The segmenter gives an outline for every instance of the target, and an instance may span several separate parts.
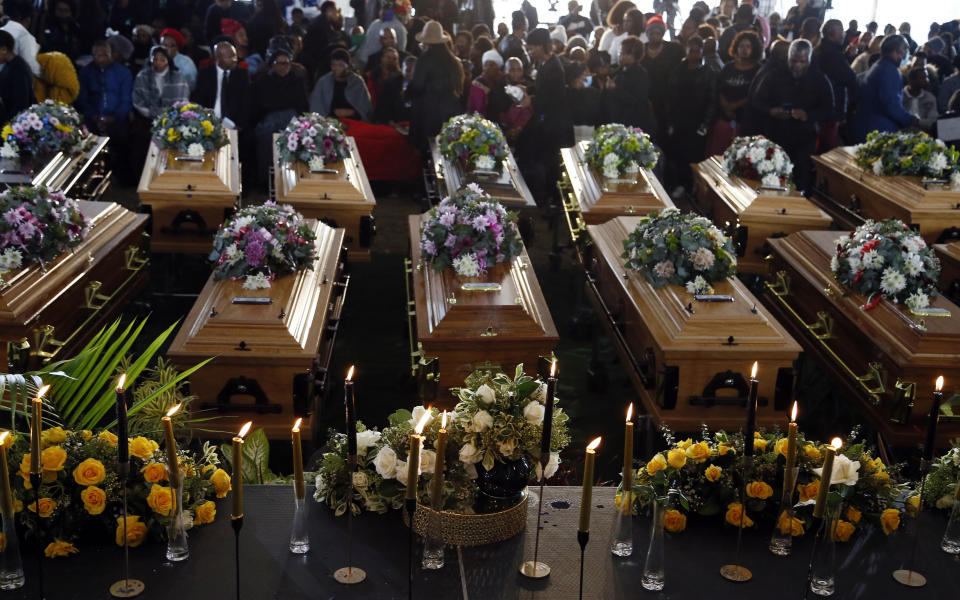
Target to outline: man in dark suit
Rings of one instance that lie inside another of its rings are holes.
[[[249,114],[249,104],[247,100],[249,85],[249,75],[246,69],[237,68],[238,59],[236,50],[230,42],[219,42],[215,48],[215,63],[200,70],[198,74],[197,85],[191,98],[194,102],[211,109],[230,126],[231,122],[235,128],[242,129],[246,126]]]
[[[19,112],[29,107],[34,102],[33,81],[33,74],[25,60],[14,52],[15,42],[14,37],[6,31],[0,29],[0,65],[4,66],[0,74],[0,123],[7,123]],[[4,142],[0,140],[0,146]]]

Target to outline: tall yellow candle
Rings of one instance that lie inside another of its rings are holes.
[[[788,433],[786,455],[786,464],[784,478],[784,490],[792,490],[794,484],[793,477],[794,468],[796,463],[797,447],[797,423],[796,423],[798,408],[797,402],[795,400],[791,414],[791,420],[788,426]]]
[[[435,448],[436,452],[436,457],[434,473],[431,492],[431,508],[437,511],[442,511],[442,494],[445,464],[445,457],[447,438],[446,424],[447,416],[447,412],[443,410],[442,417],[441,427],[438,432],[438,436]]]
[[[302,501],[305,497],[305,487],[303,467],[302,446],[300,426],[302,422],[302,418],[298,418],[292,429],[292,440],[293,460],[294,478],[295,498]]]
[[[421,434],[431,414],[428,408],[414,428],[414,432],[410,437],[410,442],[408,456],[408,467],[407,484],[405,497],[408,501],[417,499],[417,489],[419,473],[420,459],[420,452],[424,438]]]
[[[634,422],[632,422],[633,402],[628,407],[625,426],[624,454],[622,480],[623,482],[622,488],[621,507],[625,515],[632,512],[633,461]]]
[[[252,426],[252,422],[247,422],[241,429],[236,437],[233,438],[232,457],[232,474],[231,478],[232,496],[232,511],[231,515],[233,519],[243,518],[243,489],[242,466],[243,465],[242,450],[243,439]]]
[[[168,478],[172,490],[176,490],[179,486],[180,482],[180,474],[177,456],[177,447],[174,435],[172,417],[179,412],[182,404],[177,404],[169,409],[165,416],[161,419],[165,435],[166,454]]]
[[[0,490],[3,494],[0,500],[0,511],[5,519],[13,518],[14,514],[14,498],[10,483],[6,441],[11,432],[5,430],[0,436]]]
[[[827,502],[827,497],[831,483],[832,473],[832,469],[836,452],[842,447],[842,440],[839,438],[834,438],[831,443],[831,446],[827,448],[821,473],[821,482],[813,513],[814,518],[823,518]]]
[[[42,471],[40,458],[41,454],[42,422],[42,399],[50,386],[45,384],[38,392],[37,397],[33,399],[32,408],[31,431],[31,459],[30,474],[40,474]]]
[[[601,437],[597,437],[587,446],[586,451],[584,470],[584,475],[578,528],[578,532],[589,533],[593,480],[595,452],[601,441]]]

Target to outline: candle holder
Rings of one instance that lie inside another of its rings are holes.
[[[903,568],[893,571],[892,576],[898,583],[908,587],[922,587],[926,585],[927,581],[926,577],[919,572],[912,569],[912,566],[915,560],[916,551],[919,540],[919,528],[915,525],[912,530],[911,550],[905,563]],[[920,464],[920,492],[917,516],[919,518],[919,513],[923,508],[925,489],[925,485],[931,462],[927,459],[921,459]]]
[[[308,552],[310,548],[310,543],[307,528],[307,503],[305,498],[297,498],[295,494],[295,505],[289,545],[290,552],[296,554],[304,554]]]
[[[589,531],[577,531],[577,540],[581,550],[580,557],[579,586],[579,600],[583,600],[584,563],[585,561],[585,549],[589,539]]]
[[[235,535],[235,578],[236,600],[240,600],[240,535],[243,525],[243,515],[232,516],[231,525]]]
[[[958,481],[954,499],[954,503],[951,511],[951,515],[941,542],[941,548],[944,552],[955,555],[960,555],[960,481]]]
[[[15,525],[15,517],[12,513],[9,517],[4,514],[2,518],[2,531],[5,542],[3,549],[0,553],[0,590],[12,590],[22,588],[25,583],[25,577]]]
[[[752,469],[753,463],[753,455],[745,455],[741,467],[741,482],[739,495],[740,509],[740,516],[737,529],[737,538],[734,563],[721,566],[720,573],[725,579],[736,582],[744,582],[749,581],[752,577],[752,572],[747,568],[739,564],[740,553],[742,541],[743,524],[746,519],[746,513],[745,492],[747,479]],[[751,435],[745,443],[753,443],[753,436]]]
[[[445,560],[444,553],[445,545],[442,538],[441,525],[441,516],[439,511],[430,511],[428,518],[427,532],[424,538],[424,546],[421,566],[425,569],[434,570],[440,569],[444,566]],[[411,522],[411,528],[414,526]]]
[[[799,471],[799,467],[794,467],[791,474],[785,471],[784,484],[779,508],[777,512],[778,518],[773,530],[769,546],[771,553],[780,556],[789,556],[792,548],[792,522],[795,513],[793,499],[793,495]]]
[[[619,504],[616,508],[616,512],[611,530],[611,551],[613,555],[620,557],[628,557],[632,555],[633,551],[633,493],[629,490],[622,490]]]
[[[341,568],[334,572],[334,579],[340,583],[347,584],[356,584],[365,580],[366,576],[366,572],[362,569],[352,566],[353,518],[353,512],[352,507],[355,490],[353,483],[353,474],[356,469],[357,456],[351,454],[348,458],[348,472],[351,478],[351,482],[346,495],[348,539],[347,548],[347,558],[348,566]],[[411,532],[412,530],[412,515],[411,517]],[[416,506],[414,501],[414,511]]]
[[[540,459],[541,470],[539,500],[538,498],[537,525],[535,531],[535,537],[534,556],[532,561],[525,561],[521,564],[520,573],[525,576],[530,578],[537,579],[545,578],[550,574],[551,570],[549,565],[538,560],[540,529],[544,492],[544,477],[547,460],[543,455]]]
[[[413,565],[414,543],[414,529],[413,525],[417,502],[416,498],[407,498],[405,501],[405,508],[409,516],[410,525],[408,533],[408,600],[413,600]]]
[[[171,520],[167,527],[168,541],[166,553],[167,560],[174,562],[186,561],[189,557],[189,548],[183,514],[183,487],[182,478],[179,478],[177,487],[171,487],[171,494],[174,505],[171,516]]]
[[[831,511],[828,507],[825,516],[821,521],[820,528],[815,539],[808,571],[807,587],[805,591],[805,599],[807,589],[815,595],[824,597],[831,596],[836,593],[835,544],[835,533],[839,511]]]
[[[38,543],[37,566],[38,570],[37,579],[37,596],[40,600],[44,599],[43,586],[44,577],[43,572],[44,559],[43,530],[43,522],[40,516],[40,509],[39,504],[41,493],[40,487],[42,483],[42,478],[41,473],[31,473],[29,478],[34,492],[35,505],[34,524],[38,539]],[[39,461],[39,456],[32,456],[31,461]]]
[[[145,584],[139,580],[129,578],[129,541],[127,535],[127,524],[128,514],[127,491],[130,463],[121,461],[118,465],[118,473],[120,478],[122,489],[123,543],[124,553],[123,578],[110,586],[110,595],[117,598],[127,598],[139,596],[145,589]]]
[[[663,589],[665,584],[664,526],[666,517],[668,497],[654,498],[652,503],[653,511],[648,549],[642,573],[641,584],[644,589],[652,591],[659,591]]]

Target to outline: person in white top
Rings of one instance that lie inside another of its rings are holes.
[[[42,73],[36,57],[39,49],[39,45],[35,38],[28,30],[32,15],[30,3],[22,0],[18,1],[8,0],[3,4],[4,12],[10,20],[0,28],[13,36],[15,43],[15,53],[27,63],[35,77]]]
[[[619,52],[619,44],[628,34],[624,25],[625,15],[629,10],[636,9],[636,5],[631,0],[619,0],[610,10],[607,17],[607,23],[609,27],[604,33],[600,41],[598,49],[601,51],[605,51],[611,54],[611,64],[618,64]],[[617,59],[613,58],[613,49],[616,45]]]

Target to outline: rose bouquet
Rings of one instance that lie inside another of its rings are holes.
[[[713,293],[711,283],[736,274],[736,258],[731,241],[707,219],[693,214],[683,214],[675,208],[668,208],[642,218],[633,232],[623,241],[626,266],[640,272],[646,280],[658,289],[667,284],[683,285],[692,294]]]
[[[498,125],[476,114],[458,115],[451,118],[444,124],[439,135],[440,150],[443,154],[465,166],[484,171],[500,171],[508,150],[508,145]]]
[[[344,132],[336,119],[324,117],[316,113],[304,113],[291,119],[285,129],[281,131],[276,141],[278,156],[283,163],[291,163],[300,161],[308,165],[311,170],[323,169],[325,164],[341,161],[349,156],[349,149]]]
[[[437,272],[452,266],[459,275],[467,277],[478,276],[496,264],[510,261],[521,253],[522,247],[517,228],[517,215],[509,211],[474,184],[470,184],[450,197],[444,199],[427,213],[427,218],[420,228],[420,246],[423,262],[429,265]]]
[[[219,281],[227,278],[236,279],[244,278],[243,289],[268,289],[275,277],[311,268],[316,256],[315,235],[302,216],[289,205],[279,205],[269,201],[262,205],[242,209],[220,226],[214,241],[214,248],[209,257],[214,264],[214,279]]]
[[[790,185],[793,169],[793,165],[785,151],[777,144],[762,136],[738,137],[734,139],[723,155],[723,164],[728,174],[752,180],[760,180],[762,185],[770,187],[786,187]]]
[[[151,136],[158,148],[187,154],[192,157],[202,157],[205,153],[214,151],[229,143],[229,139],[221,121],[212,110],[191,102],[179,101],[160,113],[153,121]]]
[[[80,211],[77,202],[64,196],[61,192],[52,192],[43,187],[28,187],[24,186],[1,191],[0,197],[0,272],[16,269],[30,262],[39,262],[42,268],[68,250],[79,245],[89,230],[89,224]]]
[[[11,121],[3,126],[1,138],[0,158],[16,158],[21,153],[37,156],[50,155],[60,151],[70,155],[80,149],[87,131],[78,112],[69,105],[47,99],[45,102],[33,105],[17,114]]]
[[[873,308],[884,298],[897,303],[903,303],[911,310],[921,310],[929,305],[929,299],[937,293],[936,286],[940,271],[939,260],[921,237],[898,219],[889,219],[878,222],[869,220],[848,235],[838,238],[836,255],[831,259],[831,269],[836,280],[854,291],[867,297],[866,309]]]
[[[960,495],[960,486],[957,481],[960,477],[960,446],[953,448],[938,458],[934,460],[931,469],[926,477],[925,490],[925,500],[928,506],[950,511]]]
[[[872,171],[875,175],[912,176],[949,179],[954,187],[960,186],[960,152],[954,147],[948,147],[942,140],[936,139],[922,132],[912,133],[881,132],[874,131],[867,135],[866,142],[855,147],[855,160],[860,167]]]
[[[659,155],[649,136],[640,129],[627,127],[617,123],[604,125],[596,129],[585,155],[586,161],[609,178],[615,178],[622,174],[636,175],[641,168],[653,168],[659,159]]]

